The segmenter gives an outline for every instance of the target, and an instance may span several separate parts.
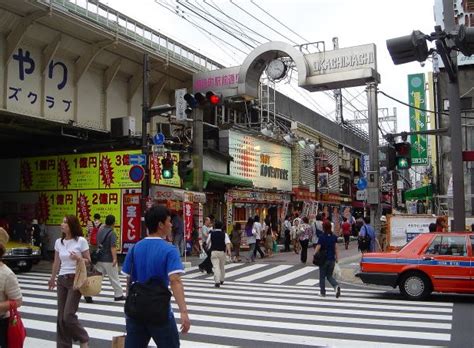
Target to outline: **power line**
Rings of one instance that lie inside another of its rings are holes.
[[[297,43],[279,32],[274,29],[247,11],[238,5],[233,2],[233,0],[229,0],[231,4],[232,4],[251,17],[256,20],[261,24],[263,25],[272,31],[283,37],[289,41],[295,44],[297,44]]]
[[[396,99],[396,98],[389,95],[380,90],[377,91],[382,94],[388,98],[397,102],[410,108],[429,113],[431,113],[435,114],[437,112],[431,110],[419,108],[399,100],[400,99]],[[439,114],[449,116],[449,113],[443,112],[439,112]]]

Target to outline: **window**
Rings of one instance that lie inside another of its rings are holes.
[[[465,256],[467,255],[466,241],[465,237],[459,236],[437,236],[428,248],[426,252],[427,254],[440,255]]]

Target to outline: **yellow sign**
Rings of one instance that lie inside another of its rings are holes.
[[[21,160],[20,187],[20,191],[32,191],[53,190],[57,190],[57,161],[55,156],[30,158]]]
[[[76,205],[77,191],[49,191],[40,193],[37,208],[38,216],[45,220],[47,225],[60,225],[66,215],[76,215]]]
[[[82,189],[95,188],[99,187],[99,153],[91,153],[89,154],[59,156],[58,159],[57,184],[59,189]]]
[[[118,189],[114,190],[102,189],[95,189],[91,190],[78,190],[77,197],[77,214],[82,226],[85,226],[89,220],[93,220],[93,216],[98,212],[104,220],[107,215],[113,215],[116,220],[116,224],[120,226],[121,216],[121,191]]]
[[[130,155],[135,154],[141,154],[141,150],[131,150],[127,151],[111,152],[102,153],[100,154],[99,163],[99,188],[140,188],[142,183],[134,183],[129,177],[129,171],[132,166],[129,159]]]
[[[173,172],[174,174],[172,178],[168,179],[163,179],[161,172],[161,160],[165,157],[154,154],[150,155],[149,165],[150,167],[150,182],[151,184],[167,186],[176,187],[181,187],[181,182],[180,178],[178,174],[178,163],[180,158],[179,153],[171,153],[172,158],[174,163],[173,166]]]

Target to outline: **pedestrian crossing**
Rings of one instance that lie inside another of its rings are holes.
[[[255,283],[275,284],[280,285],[291,285],[314,286],[319,285],[317,267],[301,265],[278,265],[266,263],[231,263],[225,265],[225,279],[231,281]],[[211,280],[213,277],[200,272],[197,266],[188,269],[183,277],[186,279],[202,279]]]
[[[305,267],[299,267],[300,272],[286,281],[295,283],[291,285],[268,282],[267,276],[272,274],[269,270],[274,269],[275,278],[281,278],[286,271],[297,272],[291,266],[275,265],[254,266],[263,264],[248,264],[255,274],[257,282],[245,273],[234,273],[233,280],[226,280],[221,288],[215,289],[213,280],[202,274],[198,277],[192,277],[197,269],[192,268],[184,278],[186,301],[192,326],[189,333],[181,336],[181,347],[303,347],[307,346],[383,348],[390,347],[440,347],[450,345],[453,316],[453,302],[435,302],[405,301],[397,293],[365,288],[343,289],[341,298],[336,299],[332,290],[328,288],[327,298],[320,298],[314,286],[301,286],[300,275]],[[47,290],[48,273],[30,272],[17,275],[23,294],[23,305],[20,309],[28,334],[25,348],[51,348],[55,346],[56,319],[56,292]],[[112,337],[122,335],[126,329],[122,303],[113,302],[113,291],[106,277],[100,296],[94,297],[94,303],[90,304],[81,301],[78,316],[91,337],[90,347],[110,347]],[[172,306],[179,327],[180,318],[177,305],[173,301]],[[229,274],[242,268],[229,263]],[[125,285],[125,278],[121,275],[121,281]]]

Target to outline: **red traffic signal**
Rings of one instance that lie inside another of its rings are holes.
[[[206,98],[212,106],[214,106],[219,105],[221,101],[221,97],[217,95],[213,92],[212,91],[208,91],[206,94]]]

